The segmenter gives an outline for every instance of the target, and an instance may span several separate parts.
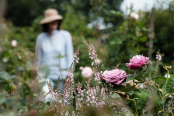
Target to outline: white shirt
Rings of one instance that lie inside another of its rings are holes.
[[[35,52],[36,58],[36,62],[38,67],[48,66],[47,67],[51,70],[49,70],[50,72],[48,76],[45,78],[48,78],[54,81],[58,80],[58,77],[60,77],[60,79],[64,79],[66,78],[68,69],[71,65],[73,61],[73,47],[72,38],[69,32],[64,30],[54,30],[52,33],[52,38],[49,37],[48,33],[46,33],[44,32],[38,35],[36,45],[36,54]],[[45,76],[43,70],[41,70],[42,74],[41,72],[40,78],[43,79]],[[65,56],[61,58],[58,58],[58,55]]]

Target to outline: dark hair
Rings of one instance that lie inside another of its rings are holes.
[[[45,23],[47,24],[42,24],[42,32],[44,32],[48,33],[49,32],[49,28],[48,24],[50,23]],[[57,30],[60,30],[60,26],[61,26],[63,20],[57,20],[58,24]]]

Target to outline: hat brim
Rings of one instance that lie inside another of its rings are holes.
[[[47,17],[41,20],[40,22],[41,26],[42,24],[46,24],[56,20],[63,20],[63,17],[58,15],[56,16]]]

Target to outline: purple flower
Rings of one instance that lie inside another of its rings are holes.
[[[102,73],[101,78],[105,80],[105,81],[109,83],[120,84],[126,77],[127,79],[127,75],[125,71],[117,69],[113,69],[115,70],[107,71],[107,70],[103,72],[103,75]]]
[[[130,63],[127,63],[126,66],[127,66],[131,69],[130,70],[134,69],[132,70],[136,70],[146,65],[149,60],[149,58],[142,55],[135,55],[135,57],[134,55],[132,59],[130,59]]]

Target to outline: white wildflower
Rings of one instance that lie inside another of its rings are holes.
[[[133,11],[130,15],[132,18],[137,19],[139,18],[139,14],[138,14],[134,12]]]
[[[16,40],[12,40],[11,43],[12,46],[15,47],[17,46],[17,41]]]

